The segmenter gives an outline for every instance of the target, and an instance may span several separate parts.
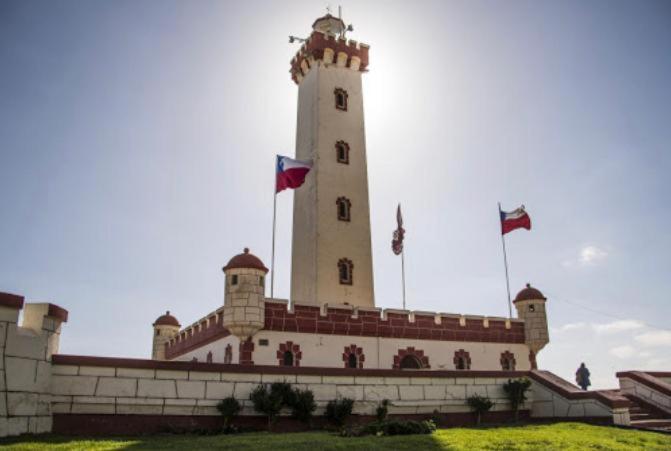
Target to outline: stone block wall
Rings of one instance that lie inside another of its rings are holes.
[[[660,373],[636,371],[617,372],[621,392],[627,395],[631,395],[641,399],[645,402],[652,405],[665,412],[671,415],[671,384],[663,379],[670,373]],[[660,375],[663,377],[656,377]]]
[[[50,384],[52,355],[58,351],[58,347],[61,324],[67,320],[68,312],[56,305],[45,303],[33,303],[24,305],[24,297],[0,292],[0,436],[17,435],[25,433],[41,433],[51,431],[52,425]],[[23,308],[23,324],[18,326],[19,314]]]
[[[535,370],[530,372],[532,383],[533,400],[531,406],[531,416],[535,418],[574,419],[586,419],[592,421],[598,421],[620,425],[629,425],[630,421],[629,414],[629,408],[630,402],[622,396],[609,391],[583,391],[577,387],[549,372]]]
[[[249,397],[252,390],[261,383],[287,382],[298,388],[313,390],[318,406],[317,416],[322,413],[327,402],[340,397],[354,398],[356,414],[372,415],[381,400],[389,399],[391,403],[390,413],[469,412],[465,398],[475,394],[487,395],[496,402],[494,410],[508,410],[508,406],[501,385],[511,377],[523,377],[527,372],[475,371],[465,373],[453,371],[443,372],[309,368],[297,368],[211,364],[188,362],[162,362],[147,360],[70,356],[59,355],[53,368],[52,387],[53,412],[63,414],[145,414],[168,415],[217,415],[216,402],[233,395],[243,406],[242,415],[259,415],[253,410]]]

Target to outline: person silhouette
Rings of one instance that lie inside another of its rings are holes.
[[[582,389],[586,391],[591,384],[590,379],[590,373],[586,366],[584,361],[577,370],[576,373],[576,382]]]

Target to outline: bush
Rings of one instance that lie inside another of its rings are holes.
[[[217,410],[220,412],[224,419],[224,433],[232,432],[231,422],[239,413],[241,409],[241,405],[235,398],[231,396],[220,401],[217,405]]]
[[[467,403],[472,410],[477,413],[477,425],[480,425],[481,419],[482,414],[490,410],[495,404],[487,397],[478,395],[474,395],[466,399]]]
[[[387,419],[388,411],[389,400],[384,398],[376,409],[376,417],[378,422],[381,422]]]
[[[250,393],[250,399],[252,402],[255,410],[266,415],[268,420],[268,430],[270,430],[272,425],[275,421],[284,403],[284,400],[281,392],[277,391],[269,390],[265,385],[259,385]]]
[[[313,413],[316,408],[316,404],[314,400],[314,395],[312,391],[295,389],[292,393],[291,398],[291,408],[293,417],[303,422],[307,423],[311,418]]]
[[[411,421],[385,420],[387,421],[374,422],[364,426],[356,428],[345,429],[341,432],[341,436],[350,437],[356,437],[368,435],[387,435],[385,436],[402,435],[429,434],[436,430],[436,425],[432,420],[418,421]]]
[[[526,393],[531,385],[531,380],[525,378],[513,380],[509,379],[508,382],[503,385],[503,389],[507,396],[515,415],[515,421],[517,422],[519,418],[519,407],[527,400]]]
[[[329,402],[326,407],[326,415],[327,420],[336,426],[341,427],[343,426],[352,412],[354,400],[347,398],[336,399]]]

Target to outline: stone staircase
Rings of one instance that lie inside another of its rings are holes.
[[[630,415],[630,423],[631,427],[638,429],[659,431],[671,433],[671,415],[668,414],[634,395],[623,395],[631,401],[632,405],[629,409]]]

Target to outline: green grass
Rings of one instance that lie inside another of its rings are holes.
[[[282,434],[252,433],[233,435],[157,435],[144,437],[87,439],[57,436],[37,436],[25,438],[0,439],[0,448],[14,450],[183,450],[227,449],[256,451],[271,450],[307,450],[311,451],[332,450],[411,450],[415,451],[428,450],[601,450],[671,450],[671,435],[573,423],[560,423],[551,425],[531,425],[515,427],[441,429],[431,435],[411,436],[344,438],[325,432],[287,433]]]

